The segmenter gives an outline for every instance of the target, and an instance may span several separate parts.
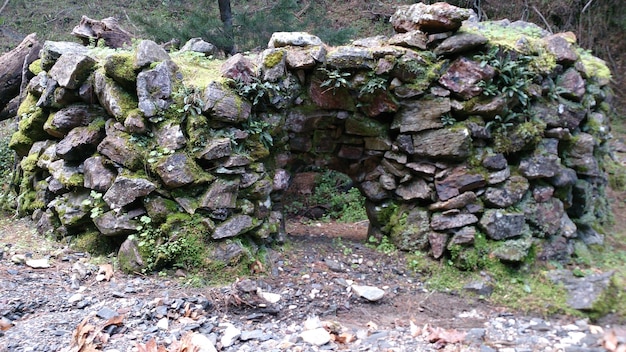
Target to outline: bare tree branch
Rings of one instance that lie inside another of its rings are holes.
[[[553,33],[552,29],[550,25],[545,18],[537,8],[533,4],[532,8],[542,20],[546,26],[548,30],[552,35]]]
[[[9,2],[9,0],[5,0],[5,1],[1,8],[0,9],[0,15],[8,4]]]
[[[581,13],[583,13],[587,10],[594,0],[589,0],[585,5],[582,10]]]

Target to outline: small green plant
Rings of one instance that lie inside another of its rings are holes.
[[[256,107],[262,107],[268,104],[271,98],[276,95],[281,93],[282,90],[280,86],[274,83],[265,81],[264,83],[259,79],[253,76],[252,82],[248,83],[242,80],[230,80],[231,86],[233,86],[238,95],[247,99]]]
[[[193,87],[182,86],[177,92],[173,94],[174,98],[182,100],[182,107],[178,108],[177,112],[182,114],[181,120],[181,124],[184,123],[189,115],[201,115],[204,107],[204,102],[201,95],[202,92]]]
[[[326,78],[320,85],[321,88],[327,88],[324,92],[331,90],[335,91],[337,89],[343,87],[349,87],[349,83],[348,79],[352,74],[348,72],[342,72],[338,69],[330,70],[324,67],[320,67],[318,70],[323,73]]]
[[[368,74],[367,83],[360,88],[359,95],[372,94],[379,90],[385,90],[387,87],[387,81],[384,77]]]
[[[349,247],[343,243],[343,241],[341,237],[337,237],[333,239],[333,244],[340,249],[345,256],[352,254],[353,250]]]
[[[449,112],[447,113],[446,113],[441,116],[441,119],[443,126],[449,126],[454,125],[457,121],[453,115]]]
[[[393,244],[387,236],[383,236],[380,240],[372,236],[368,237],[368,247],[373,248],[380,252],[385,253],[383,254],[389,255],[396,252],[397,250],[396,246]]]
[[[244,129],[249,133],[254,136],[258,136],[259,140],[265,148],[270,149],[274,143],[272,135],[269,131],[272,126],[266,121],[262,120],[253,120],[251,117],[244,125]]]

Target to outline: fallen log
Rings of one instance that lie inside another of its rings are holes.
[[[0,111],[6,110],[8,103],[20,94],[20,88],[22,84],[24,68],[38,58],[41,46],[34,32],[24,38],[24,40],[14,49],[0,57]],[[31,78],[32,74],[25,76],[26,80]]]
[[[72,35],[73,35],[81,39],[84,45],[94,44],[97,45],[98,41],[102,39],[107,47],[114,48],[120,48],[131,45],[131,40],[133,37],[130,33],[121,28],[116,18],[110,17],[104,19],[100,21],[92,19],[83,15],[80,22],[72,31]]]
[[[14,117],[17,115],[17,111],[20,103],[20,97],[16,96],[1,110],[0,111],[0,121],[3,121]]]

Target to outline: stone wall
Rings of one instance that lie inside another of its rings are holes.
[[[604,195],[606,180],[602,165],[609,133],[610,73],[603,62],[575,45],[573,33],[551,34],[527,22],[476,22],[472,12],[442,3],[400,7],[392,20],[395,36],[360,39],[347,46],[329,47],[308,33],[274,33],[267,49],[257,55],[236,55],[224,62],[212,58],[209,44],[195,39],[178,52],[167,52],[151,41],[142,41],[128,49],[89,48],[67,42],[46,42],[39,61],[30,68],[36,75],[19,110],[20,128],[10,142],[21,158],[20,211],[34,216],[41,231],[67,235],[92,231],[124,241],[122,251],[137,251],[137,233],[148,226],[160,230],[160,238],[150,246],[168,245],[199,229],[205,243],[226,243],[226,239],[243,238],[258,244],[282,240],[280,198],[296,165],[314,165],[338,170],[350,176],[366,198],[371,237],[387,236],[401,250],[427,252],[435,258],[449,258],[462,268],[474,268],[477,258],[489,256],[508,262],[523,261],[532,253],[542,260],[568,260],[576,249],[603,242],[597,231],[610,214]]]

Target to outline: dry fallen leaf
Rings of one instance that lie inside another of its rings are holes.
[[[333,334],[332,336],[336,342],[344,344],[354,342],[356,339],[355,335],[347,333],[342,333],[338,335]]]
[[[410,333],[412,337],[416,337],[422,334],[422,329],[416,325],[413,321],[410,321]]]
[[[0,331],[5,331],[11,328],[13,325],[12,321],[8,319],[5,317],[0,317]]]
[[[368,330],[373,331],[374,331],[378,330],[378,325],[375,323],[371,321],[366,324],[366,325],[368,329]]]
[[[603,345],[608,351],[613,352],[626,352],[626,343],[620,343],[619,337],[626,336],[626,329],[622,328],[613,328],[607,331],[606,331],[603,337]]]
[[[464,332],[460,332],[454,329],[447,330],[439,327],[434,328],[428,327],[430,333],[427,338],[428,341],[442,347],[448,344],[457,343],[461,342],[465,339],[466,333]]]
[[[96,278],[97,281],[109,281],[112,277],[114,272],[113,267],[111,264],[102,264],[104,265],[100,265],[97,277]]]

